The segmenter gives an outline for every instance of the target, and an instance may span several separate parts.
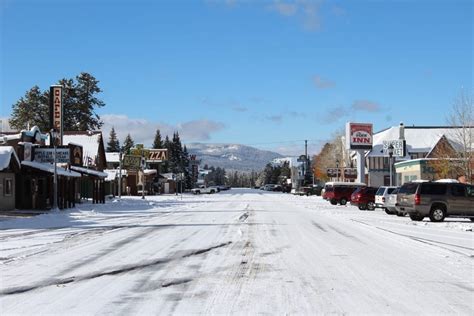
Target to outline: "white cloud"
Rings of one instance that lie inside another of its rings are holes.
[[[292,16],[296,14],[298,10],[298,8],[297,4],[293,3],[276,2],[268,6],[268,9],[278,12],[280,15],[287,16]]]
[[[152,145],[156,130],[159,129],[163,138],[167,135],[171,138],[174,132],[178,131],[183,141],[202,141],[209,140],[212,134],[221,130],[225,127],[223,123],[213,121],[204,119],[188,121],[173,125],[161,122],[154,122],[139,118],[130,118],[126,115],[110,114],[101,115],[101,118],[104,123],[102,129],[105,141],[108,140],[111,128],[114,127],[121,144],[129,132],[135,143],[142,143],[146,145]]]
[[[380,104],[377,103],[372,101],[366,100],[356,100],[352,105],[352,109],[361,111],[372,112],[380,112],[382,109],[380,105]]]
[[[304,145],[304,141],[300,141],[298,142],[294,142],[266,149],[272,151],[279,153],[284,156],[298,156],[303,155],[305,150]],[[311,157],[319,152],[326,141],[322,140],[312,140],[308,142],[308,155]]]
[[[333,88],[335,85],[336,84],[332,81],[325,79],[324,79],[319,76],[314,76],[313,79],[313,81],[317,89],[324,89]]]

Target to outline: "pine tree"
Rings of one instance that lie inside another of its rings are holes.
[[[164,173],[169,173],[170,171],[170,165],[171,153],[172,149],[171,147],[171,143],[169,139],[168,135],[167,135],[163,144],[163,147],[168,150],[168,160],[167,160],[162,164],[161,168],[161,172]]]
[[[122,152],[126,154],[128,154],[129,150],[134,146],[134,142],[130,134],[127,134],[127,135],[123,143]]]
[[[119,141],[116,134],[114,127],[113,126],[110,132],[109,139],[109,140],[107,144],[106,152],[119,152],[120,150],[120,146]]]
[[[96,96],[102,91],[97,84],[100,82],[91,75],[87,73],[81,73],[73,79],[64,78],[58,81],[59,85],[63,86],[63,129],[66,131],[82,131],[99,129],[103,124],[94,109],[102,107],[106,104]],[[47,131],[50,129],[49,112],[49,89],[41,93],[39,86],[33,86],[25,95],[12,106],[12,114],[10,120],[10,124],[13,128],[22,129],[26,127],[28,123],[32,126],[37,125],[43,131]]]
[[[154,140],[152,147],[154,149],[162,149],[163,147],[163,145],[160,130],[158,129],[157,128]]]
[[[11,118],[8,120],[11,127],[19,130],[25,129],[29,123],[31,127],[36,125],[44,132],[49,131],[50,127],[49,114],[49,93],[42,93],[38,86],[35,86],[25,93],[25,96],[20,98],[12,107],[12,111]]]

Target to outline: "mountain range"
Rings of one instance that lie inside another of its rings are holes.
[[[192,155],[196,155],[196,159],[201,161],[200,166],[203,167],[205,165],[224,168],[227,170],[240,171],[244,171],[248,172],[253,170],[258,171],[264,168],[266,164],[277,158],[282,158],[283,156],[275,152],[262,150],[249,146],[237,144],[220,144],[198,143],[191,143],[186,144],[188,152]]]

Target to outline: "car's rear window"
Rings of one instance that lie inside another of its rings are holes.
[[[393,194],[394,191],[398,189],[395,188],[388,188],[387,193],[388,194]]]
[[[398,194],[399,190],[399,188],[395,188],[390,194]]]
[[[413,194],[415,193],[418,186],[418,184],[416,183],[406,183],[400,188],[398,193],[407,194]]]
[[[442,183],[423,183],[421,187],[420,194],[440,195],[442,195],[446,193],[447,185]]]
[[[377,190],[376,195],[384,195],[385,187],[381,187]]]

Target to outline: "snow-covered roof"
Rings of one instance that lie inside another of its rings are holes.
[[[116,179],[119,175],[119,170],[117,169],[105,169],[104,172],[107,173],[107,177],[106,177],[105,181],[112,181]],[[122,177],[127,175],[127,170],[123,169],[122,168],[121,175],[122,173]]]
[[[157,170],[155,169],[145,169],[143,170],[145,175],[149,175],[156,174],[157,172]]]
[[[88,132],[90,133],[80,132],[75,133],[69,132],[63,135],[63,144],[67,144],[71,143],[81,145],[83,149],[83,164],[84,166],[88,165],[88,160],[94,162],[95,162],[99,153],[99,146],[101,139],[101,132]]]
[[[54,166],[53,164],[45,163],[41,163],[34,161],[23,161],[20,163],[24,166],[26,166],[40,170],[54,174]],[[81,174],[79,173],[67,170],[58,166],[56,169],[58,175],[62,176],[73,177],[81,177]]]
[[[1,171],[9,167],[11,160],[12,155],[20,167],[20,162],[16,153],[13,147],[11,146],[0,146],[0,171]]]
[[[106,152],[106,158],[107,162],[115,163],[119,163],[119,153],[117,152]]]
[[[429,153],[440,140],[444,135],[455,149],[460,149],[460,143],[459,136],[460,128],[440,127],[414,127],[406,126],[404,129],[404,134],[406,142],[406,147],[407,153]],[[382,131],[373,135],[373,147],[367,156],[386,156],[383,152],[383,141],[399,140],[399,126],[395,126]]]
[[[96,176],[100,178],[105,178],[109,175],[107,173],[81,167],[75,166],[71,166],[70,169],[78,172],[90,175]]]

